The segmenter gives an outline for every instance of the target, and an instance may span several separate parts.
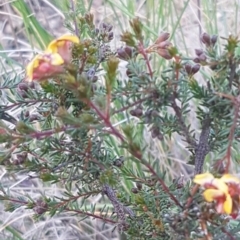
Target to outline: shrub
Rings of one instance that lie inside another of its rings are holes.
[[[223,47],[216,35],[202,34],[203,49],[195,49],[196,57],[192,59],[184,57],[169,39],[169,33],[163,33],[151,44],[142,31],[143,25],[139,19],[135,18],[130,21],[131,28],[121,34],[121,40],[126,44],[118,49],[113,49],[110,44],[113,38],[113,26],[106,23],[95,26],[92,13],[75,20],[74,35],[65,35],[50,42],[45,51],[37,55],[27,66],[26,78],[17,84],[10,77],[1,83],[1,91],[8,95],[9,106],[1,105],[1,118],[14,124],[13,129],[2,121],[0,126],[2,149],[0,156],[1,162],[9,173],[27,174],[29,183],[36,179],[49,186],[55,186],[64,189],[56,195],[45,192],[39,193],[38,197],[14,192],[1,186],[0,199],[5,201],[5,211],[14,211],[23,206],[33,212],[36,221],[43,221],[47,215],[74,214],[77,219],[99,219],[104,224],[110,225],[120,232],[122,239],[235,239],[239,238],[239,223],[233,219],[238,216],[239,202],[239,179],[229,174],[237,166],[238,128],[238,118],[240,102],[239,93],[239,54],[238,39],[232,35],[224,40]],[[167,155],[168,169],[161,166],[162,156],[151,153],[151,143],[156,142],[161,144],[166,152],[172,150],[167,146],[173,137],[183,142],[187,154],[178,155],[178,160],[189,165],[181,168],[190,174],[182,176],[176,172],[174,179],[171,173],[178,170],[178,166],[171,160],[171,152]],[[155,63],[150,59],[157,55],[157,59],[166,59],[166,66],[157,72],[159,61]],[[90,197],[103,195],[105,200],[91,205]],[[18,119],[6,112],[16,108],[21,109]],[[118,70],[121,62],[126,63],[125,72]],[[80,33],[87,33],[88,37],[82,37]],[[193,174],[196,185],[191,181]],[[213,172],[201,174],[204,170]],[[206,190],[198,190],[200,185]],[[149,139],[148,145],[143,139]]]

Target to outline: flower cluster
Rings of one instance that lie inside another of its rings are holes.
[[[203,195],[204,197],[207,202],[213,202],[213,200],[216,204],[216,211],[219,213],[223,213],[231,215],[234,218],[236,218],[238,214],[240,201],[240,180],[236,177],[233,176],[229,174],[225,174],[220,178],[215,178],[212,174],[208,173],[206,173],[202,174],[196,175],[193,181],[197,184],[201,185],[205,190],[204,189]]]
[[[63,73],[65,70],[64,65],[70,63],[72,57],[71,48],[73,43],[79,43],[79,39],[77,36],[69,35],[63,35],[57,39],[53,40],[48,46],[45,52],[42,53],[35,56],[31,62],[27,65],[26,70],[27,79],[28,81],[37,80],[43,80],[47,78],[56,75],[54,74]]]
[[[172,56],[169,50],[172,46],[172,45],[168,40],[168,39],[170,35],[169,33],[165,33],[165,32],[161,34],[160,35],[154,43],[153,45],[149,46],[146,50],[147,53],[155,52],[159,54],[162,57],[168,60],[172,59]]]

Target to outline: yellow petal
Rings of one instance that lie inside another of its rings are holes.
[[[240,182],[240,180],[236,177],[230,174],[225,174],[220,178],[223,182],[228,183],[232,183],[239,184]]]
[[[74,35],[64,35],[55,40],[60,41],[69,41],[75,43],[79,43],[80,42],[78,37]]]
[[[231,214],[232,212],[232,210],[233,202],[231,197],[228,193],[226,196],[226,199],[223,205],[224,212],[228,214]]]
[[[228,188],[227,184],[226,184],[220,179],[216,178],[214,179],[213,179],[211,183],[212,185],[213,186],[226,194],[228,193]]]
[[[204,191],[203,195],[205,199],[207,202],[211,202],[215,200],[217,198],[223,196],[223,198],[225,194],[221,191],[217,189],[208,189]]]
[[[58,49],[58,47],[62,45],[65,41],[69,41],[74,43],[78,43],[80,42],[78,37],[73,35],[64,35],[56,39],[49,43],[48,48],[47,46],[47,51],[49,52],[56,53]]]
[[[38,53],[38,55],[36,55],[28,65],[27,64],[26,71],[27,79],[28,81],[32,81],[34,69],[38,67],[40,59],[41,59],[41,57]]]
[[[51,41],[47,48],[46,52],[51,53],[56,53],[58,49],[57,40],[53,40],[52,43]]]
[[[214,177],[212,174],[208,173],[203,173],[205,174],[200,174],[196,175],[194,179],[193,178],[193,182],[197,184],[202,185],[209,183],[211,183],[213,181]]]
[[[52,55],[51,53],[50,59],[51,57],[50,63],[53,65],[60,65],[64,63],[64,61],[61,56],[57,53],[53,53]]]

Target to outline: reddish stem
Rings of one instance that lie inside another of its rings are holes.
[[[142,55],[146,62],[150,77],[152,78],[153,77],[153,73],[150,63],[148,56],[145,50],[144,46],[142,42],[140,42],[138,46],[138,50],[141,55],[142,53]]]
[[[138,152],[132,152],[133,156],[135,157],[146,166],[153,175],[157,177],[157,179],[161,185],[163,189],[178,206],[182,207],[181,205],[174,195],[170,192],[168,187],[166,186],[164,182],[157,174],[151,166],[142,159],[142,154]],[[104,121],[105,125],[111,129],[112,134],[119,138],[124,144],[125,140],[123,136],[114,128],[110,121],[95,105],[95,104],[90,101],[89,100],[88,105],[92,108],[93,108],[102,120]]]
[[[117,222],[110,219],[107,219],[103,217],[87,212],[79,210],[67,208],[65,208],[65,210],[73,212],[80,214],[86,215],[97,219],[101,219],[102,221],[111,223],[116,224]]]
[[[114,128],[109,119],[108,116],[105,116],[104,113],[102,113],[94,103],[90,101],[87,102],[87,103],[91,108],[95,110],[98,115],[104,122],[106,127],[110,128],[112,134],[119,138],[122,142],[125,142],[124,137]]]
[[[227,162],[226,166],[225,173],[228,173],[229,171],[230,164],[231,158],[231,151],[232,143],[234,138],[234,134],[237,124],[238,117],[240,104],[240,96],[239,96],[235,98],[235,102],[234,115],[233,123],[230,130],[229,137],[228,136],[229,141],[227,150],[225,158],[226,158]]]

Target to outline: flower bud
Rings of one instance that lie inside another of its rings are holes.
[[[92,79],[93,84],[94,83],[98,81],[98,77],[96,76],[95,75]]]
[[[111,32],[113,28],[113,26],[109,24],[108,27],[108,32]]]
[[[132,193],[137,194],[139,192],[137,188],[132,188],[131,191]]]
[[[137,110],[133,109],[131,111],[130,109],[130,113],[132,116],[136,116],[136,111]]]
[[[35,121],[39,119],[38,115],[34,114],[32,114],[31,116],[30,114],[29,121],[31,122]]]
[[[192,74],[192,65],[188,63],[185,65],[185,70],[189,76],[190,75]]]
[[[30,114],[28,110],[24,113],[24,115],[27,119],[28,118]]]
[[[30,82],[29,85],[29,86],[31,89],[35,89],[35,83],[34,82]]]
[[[142,109],[141,108],[137,108],[135,112],[136,113],[136,117],[141,117],[143,113]]]
[[[159,116],[159,114],[157,110],[152,110],[151,112],[151,116],[154,117],[155,117]],[[158,95],[158,97],[159,97],[159,96]]]
[[[126,74],[130,79],[133,75],[133,74],[131,70],[129,69],[126,70]]]
[[[24,163],[27,157],[27,152],[22,152],[21,154],[17,154],[16,156],[17,158],[14,162],[15,165],[22,164]]]
[[[28,91],[29,87],[27,83],[23,82],[22,82],[18,84],[18,88],[21,90],[26,91]]]
[[[140,190],[142,189],[142,184],[139,182],[137,182],[136,185],[139,191]]]
[[[211,38],[211,43],[213,47],[216,43],[218,38],[218,36],[216,35],[212,35]]]
[[[105,31],[107,29],[108,25],[107,24],[103,22],[101,25],[101,29],[102,27]]]
[[[100,34],[99,33],[99,28],[95,28],[95,30],[94,30],[96,35]]]
[[[115,160],[113,163],[114,166],[119,167],[119,168],[123,166],[124,162],[124,158],[122,156],[116,159]]]
[[[158,136],[160,132],[159,129],[156,127],[152,127],[151,132],[152,139],[153,138],[159,137]]]
[[[165,41],[160,43],[156,46],[159,48],[161,48],[165,49],[173,45],[168,41]]]
[[[158,44],[165,41],[169,38],[170,34],[166,32],[162,33],[161,33],[157,39],[155,43],[156,44]]]
[[[112,40],[114,36],[113,32],[110,32],[108,35],[108,40],[111,41]]]
[[[131,110],[130,113],[131,115],[137,117],[141,117],[143,113],[141,108],[136,108],[138,109]]]
[[[201,62],[205,62],[207,58],[205,54],[201,54],[199,57],[199,59]]]
[[[124,50],[127,54],[129,57],[130,58],[132,58],[133,54],[133,48],[128,46],[127,45],[124,49]]]
[[[195,52],[197,56],[199,56],[205,52],[201,49],[195,49]]]
[[[192,60],[196,63],[200,63],[200,59],[197,57]]]
[[[211,44],[211,38],[209,34],[205,33],[204,32],[200,38],[203,44],[207,45],[205,46],[210,46]]]
[[[195,64],[192,68],[192,74],[193,74],[197,73],[200,69],[201,65],[200,67],[200,64]]]
[[[132,58],[133,53],[133,49],[131,47],[127,46],[125,48],[121,48],[117,50],[118,57],[123,60],[128,60]]]
[[[23,98],[28,98],[27,92],[22,90],[19,90],[17,91],[19,95],[20,96]]]
[[[158,49],[157,52],[160,56],[167,60],[173,59],[172,58],[172,57],[168,49]]]
[[[35,204],[36,204],[34,208],[33,209],[35,213],[40,215],[46,212],[48,208],[48,207],[47,203],[42,200],[37,200]]]

